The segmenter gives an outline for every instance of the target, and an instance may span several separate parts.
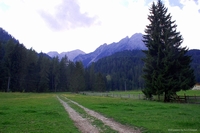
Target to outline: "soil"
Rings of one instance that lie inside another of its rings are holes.
[[[90,123],[87,119],[83,118],[73,109],[65,102],[58,97],[57,97],[64,107],[65,109],[68,113],[70,117],[74,122],[77,128],[83,133],[99,133],[99,130]]]
[[[83,109],[84,109],[87,114],[92,116],[102,121],[103,123],[111,128],[116,131],[120,133],[140,133],[142,132],[138,129],[135,129],[131,127],[124,125],[121,124],[113,120],[114,119],[107,118],[104,116],[98,113],[83,106],[69,99],[68,100],[77,105]],[[73,109],[65,102],[58,97],[59,100],[65,108],[68,113],[69,113],[70,117],[75,123],[76,125],[82,133],[96,133],[100,132],[97,128],[92,125],[89,120],[86,119],[81,117],[77,112]]]

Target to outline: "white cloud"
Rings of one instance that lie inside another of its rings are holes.
[[[149,23],[146,16],[149,14],[149,8],[151,5],[153,0],[76,0],[78,1],[70,0],[52,0],[48,1],[44,0],[0,0],[0,26],[6,30],[21,42],[28,48],[32,47],[39,52],[41,51],[46,52],[55,50],[59,52],[68,51],[76,49],[80,49],[86,52],[90,52],[96,49],[100,45],[104,43],[108,43],[116,42],[125,37],[130,36],[137,32],[144,33],[145,26]],[[184,44],[191,48],[196,48],[200,49],[200,43],[198,37],[198,32],[200,29],[199,22],[200,24],[199,2],[188,0],[181,0],[176,6],[176,3],[172,6],[171,0],[165,0],[165,4],[172,16],[172,20],[176,20],[176,24],[178,25],[178,31],[180,31],[184,39]],[[183,8],[177,7],[178,4],[182,4]]]
[[[181,2],[183,4],[183,8],[181,9],[177,7],[169,7],[169,12],[171,12],[173,21],[174,20],[176,20],[177,27],[178,31],[180,31],[182,35],[184,40],[182,45],[185,46],[186,46],[191,49],[200,49],[200,44],[199,33],[198,33],[200,29],[200,14],[198,11],[199,8],[200,10],[200,6],[197,2],[189,0],[183,0],[179,2]]]
[[[79,27],[88,27],[95,23],[96,17],[89,17],[86,12],[82,13],[80,11],[80,7],[77,2],[76,0],[62,0],[62,2],[58,5],[52,8],[56,9],[55,10],[52,15],[49,11],[41,10],[39,12],[42,17],[49,26],[50,24],[50,28],[52,28],[55,30],[73,29]]]

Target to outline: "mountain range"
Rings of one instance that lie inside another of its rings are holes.
[[[82,55],[86,54],[86,53],[78,49],[75,50],[66,52],[63,52],[59,54],[58,52],[54,51],[48,52],[47,55],[51,56],[49,57],[54,57],[58,56],[59,59],[61,59],[66,56],[67,56],[69,60],[73,61],[75,57],[79,56],[77,55]]]
[[[60,58],[64,57],[66,54],[70,60],[76,62],[76,61],[80,61],[82,62],[84,66],[88,66],[93,62],[95,62],[104,57],[114,54],[114,53],[126,50],[142,50],[146,49],[146,47],[143,42],[142,40],[143,38],[141,33],[135,33],[129,38],[128,36],[122,39],[118,42],[114,42],[110,44],[103,44],[100,46],[94,51],[90,53],[87,53],[87,54],[80,50],[76,50],[67,52],[64,52],[60,54],[57,52],[50,52],[46,53],[51,57],[53,57],[57,56]]]

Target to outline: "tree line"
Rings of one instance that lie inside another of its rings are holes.
[[[59,61],[58,57],[51,58],[44,53],[38,53],[32,49],[26,49],[23,44],[21,44],[13,38],[9,38],[9,40],[5,39],[0,39],[0,91],[25,92],[54,92],[67,91],[76,92],[89,90],[92,91],[106,91],[106,78],[100,73],[95,73],[92,68],[88,69],[84,68],[82,62],[73,62],[69,60],[66,56]]]
[[[118,52],[110,56],[105,57],[101,59],[94,63],[93,63],[95,70],[95,72],[99,72],[104,74],[107,78],[107,89],[112,91],[117,90],[123,91],[128,90],[135,90],[144,88],[144,80],[142,79],[142,75],[144,63],[142,60],[142,59],[144,56],[143,52],[140,50],[127,50],[119,52]]]
[[[95,71],[95,72],[99,72],[107,76],[107,90],[119,90],[124,91],[125,89],[127,90],[131,90],[144,89],[145,87],[145,82],[142,76],[144,74],[143,70],[144,66],[144,61],[142,60],[145,56],[145,55],[142,50],[127,50],[119,52],[118,52],[112,55],[103,58],[94,63],[93,63]],[[191,57],[192,62],[191,60],[190,66],[194,71],[195,79],[196,83],[200,83],[200,50],[189,50],[186,54],[186,55]]]

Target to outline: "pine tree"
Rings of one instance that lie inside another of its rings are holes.
[[[150,9],[150,14],[148,17],[150,24],[146,27],[145,32],[146,34],[142,37],[144,38],[143,42],[144,42],[148,49],[143,51],[146,56],[143,60],[145,63],[144,70],[143,68],[144,73],[143,77],[145,81],[146,86],[143,91],[146,97],[150,98],[154,95],[159,95],[164,94],[165,98],[164,101],[169,102],[172,95],[181,90],[185,90],[189,89],[195,85],[195,79],[193,71],[190,67],[191,57],[186,55],[187,51],[188,51],[187,47],[181,47],[181,43],[183,42],[183,39],[179,32],[175,31],[177,26],[174,21],[171,20],[171,14],[168,14],[167,11],[168,10],[160,0],[158,0],[156,5],[153,1],[152,7]]]
[[[51,63],[50,67],[51,65],[50,70],[50,81],[51,87],[50,85],[51,91],[55,91],[55,92],[59,91],[58,87],[60,80],[59,82],[60,77],[59,72],[60,69],[59,66],[60,68],[59,64],[59,60],[58,56],[54,57],[53,57],[51,61]]]
[[[97,73],[95,76],[95,80],[94,89],[95,91],[102,92],[106,91],[106,77],[104,77],[101,73]]]
[[[37,88],[38,76],[37,65],[38,57],[38,53],[34,50],[32,48],[28,50],[27,53],[27,71],[25,80],[26,82],[26,87],[25,92],[36,92]]]
[[[40,53],[39,56],[37,63],[38,79],[37,88],[37,92],[48,92],[49,90],[49,79],[50,67],[49,69],[50,65],[50,61],[48,57],[43,53]]]
[[[68,71],[69,67],[68,66],[70,61],[68,59],[66,55],[64,55],[66,56],[62,58],[60,62],[59,66],[60,70],[59,68],[60,81],[59,84],[60,91],[69,91],[69,86],[68,88],[69,84],[68,86],[69,82],[69,75],[68,77],[69,73]]]

